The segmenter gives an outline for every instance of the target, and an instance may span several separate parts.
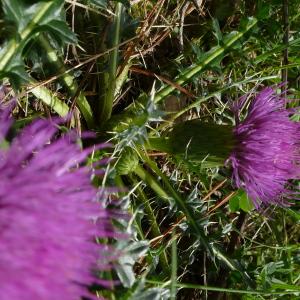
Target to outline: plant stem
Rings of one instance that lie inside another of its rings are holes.
[[[59,99],[58,97],[54,96],[52,92],[45,87],[43,86],[37,86],[31,90],[31,92],[35,97],[39,99],[47,105],[56,112],[59,116],[64,117],[68,114],[69,110],[69,109],[68,105]],[[32,79],[32,84],[37,84],[33,81]]]
[[[260,295],[290,295],[300,290],[299,286],[287,285],[282,285],[282,287],[277,287],[282,289],[282,291],[277,291],[271,292],[256,290],[247,290],[237,289],[223,288],[210,286],[193,284],[187,283],[178,283],[175,285],[179,288],[195,289],[211,291],[218,291],[222,292],[239,294]],[[165,285],[165,282],[163,282],[156,280],[148,280],[147,278],[146,282],[151,284],[155,284],[156,285],[161,286]],[[289,287],[290,291],[286,291]]]
[[[207,237],[206,237],[203,229],[197,222],[193,212],[187,207],[184,201],[174,189],[170,183],[168,179],[161,171],[154,162],[145,155],[140,151],[139,153],[143,158],[143,159],[150,167],[162,180],[166,188],[169,193],[169,198],[170,196],[174,199],[178,206],[182,211],[185,215],[188,221],[199,236],[200,239],[205,248],[211,253],[209,254],[214,254],[211,246],[208,242]],[[146,174],[145,176],[147,181],[147,176],[151,175],[150,174]],[[153,187],[150,185],[149,183],[150,187]],[[166,193],[164,192],[167,195]]]
[[[147,218],[150,218],[151,230],[153,237],[156,237],[161,236],[161,232],[159,227],[157,223],[155,215],[151,206],[148,199],[145,194],[139,186],[137,189],[137,190],[139,194],[141,202],[143,203],[146,214],[147,214]]]
[[[158,223],[157,223],[155,215],[151,206],[148,199],[143,191],[140,187],[137,187],[137,191],[139,195],[139,198],[144,206],[144,209],[146,213],[146,215],[150,222],[152,236],[154,237],[158,237],[162,235]],[[167,274],[169,273],[169,266],[167,258],[166,252],[163,250],[161,254],[159,256],[159,261],[161,266],[164,273]]]
[[[47,54],[48,59],[56,70],[57,73],[61,74],[60,79],[67,89],[70,95],[76,98],[76,102],[87,124],[89,129],[95,128],[95,124],[92,110],[86,98],[82,92],[78,90],[78,86],[76,81],[72,75],[67,72],[64,64],[61,58],[57,56],[56,50],[54,50],[46,38],[42,34],[39,38],[40,43],[45,50]]]
[[[159,227],[157,223],[155,215],[151,206],[146,196],[140,187],[138,185],[137,189],[138,195],[139,193],[139,198],[144,206],[144,209],[146,213],[147,218],[149,218],[151,226],[151,230],[153,237],[161,236],[162,235]],[[164,273],[167,274],[169,273],[169,266],[167,258],[167,256],[164,250],[163,250],[161,254],[159,256],[159,262]],[[146,238],[142,229],[136,220],[134,220],[136,226],[139,234],[142,238],[144,241]],[[121,177],[117,176],[115,181],[118,187],[124,187],[124,184]],[[136,185],[137,184],[136,179],[132,176],[128,177],[130,178],[134,185]],[[143,174],[142,170],[141,172],[137,171],[138,173]]]
[[[123,5],[121,2],[117,2],[116,6],[114,22],[113,27],[113,34],[112,47],[114,48],[110,54],[109,62],[109,66],[108,79],[105,83],[106,85],[106,90],[103,99],[100,104],[99,117],[99,122],[101,126],[110,118],[115,94],[116,84],[116,78],[118,59],[118,55],[119,49],[117,46],[120,42],[120,32],[121,22],[123,10]]]
[[[176,287],[177,279],[177,247],[176,242],[175,233],[173,230],[172,235],[172,259],[171,278],[171,300],[176,300],[176,296],[177,286]]]
[[[205,234],[203,227],[197,222],[197,218],[192,210],[188,207],[184,201],[174,188],[173,188],[168,179],[161,171],[156,164],[141,151],[139,151],[139,154],[142,158],[156,174],[157,176],[161,178],[168,192],[168,195],[164,190],[163,193],[165,198],[173,198],[176,203],[185,215],[187,220],[195,231],[202,244],[212,257],[216,257],[227,265],[231,270],[235,270],[239,271],[249,286],[255,286],[254,282],[246,272],[234,261],[228,257],[220,250],[209,242],[208,238]],[[144,179],[151,188],[159,186],[159,190],[163,190],[156,181],[153,176],[149,174],[146,170],[141,169],[144,170],[141,178]],[[152,190],[156,191],[155,189]]]
[[[151,174],[150,174],[143,168],[139,165],[138,165],[134,171],[135,174],[137,175],[153,189],[157,194],[157,195],[161,197],[162,199],[166,200],[170,197],[168,195],[160,185]]]

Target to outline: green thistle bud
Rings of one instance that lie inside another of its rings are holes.
[[[202,167],[211,167],[222,166],[228,158],[234,146],[233,127],[226,125],[219,125],[211,123],[205,123],[199,120],[191,120],[175,125],[171,131],[166,136],[158,138],[149,138],[149,148],[154,150],[163,151],[174,156],[179,159],[201,164]]]

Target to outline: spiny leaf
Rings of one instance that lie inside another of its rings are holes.
[[[120,257],[118,261],[118,265],[116,266],[116,270],[120,279],[122,283],[125,287],[130,287],[134,284],[135,280],[135,275],[133,271],[133,267],[135,263],[138,259],[139,258],[146,254],[146,251],[147,253],[149,247],[149,243],[146,241],[139,241],[135,242],[131,242],[130,244],[126,245],[126,253]]]
[[[76,37],[65,22],[60,20],[53,20],[44,25],[44,28],[48,29],[50,34],[54,36],[54,38],[60,42],[60,44],[67,43],[75,43],[77,42],[77,38]]]
[[[25,46],[40,32],[49,33],[54,40],[60,44],[76,41],[76,38],[65,22],[63,11],[63,5],[64,1],[59,0],[47,1],[43,1],[33,4],[28,2],[16,0],[2,0],[6,23],[7,22],[15,24],[15,30],[14,34],[7,43],[5,43],[0,53],[0,78],[6,77],[10,78],[12,84],[17,87],[23,82],[29,81],[29,79],[25,71],[25,64],[23,60],[23,51]],[[30,51],[34,51],[33,47]]]

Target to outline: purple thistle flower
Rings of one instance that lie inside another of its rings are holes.
[[[253,202],[256,208],[271,204],[277,204],[283,206],[289,205],[288,199],[298,198],[297,192],[293,191],[293,187],[290,180],[299,178],[299,171],[300,155],[299,151],[300,135],[300,123],[294,122],[289,118],[296,111],[284,108],[287,100],[280,97],[271,87],[267,87],[258,94],[250,105],[246,118],[241,122],[239,118],[239,112],[246,98],[239,101],[234,104],[232,109],[236,118],[236,126],[234,130],[234,136],[236,141],[235,146],[228,160],[231,164],[233,171],[232,177],[235,184],[238,188],[243,188]]]
[[[111,214],[98,200],[104,196],[96,188],[91,185],[91,170],[82,164],[92,149],[81,151],[74,136],[70,135],[53,140],[57,130],[57,124],[44,120],[38,120],[25,128],[12,142],[8,149],[0,148],[0,292],[0,300],[76,300],[83,296],[93,298],[86,287],[94,283],[106,284],[95,276],[97,271],[109,268],[109,261],[114,256],[108,246],[95,242],[95,237],[107,238],[116,236],[111,224]],[[0,108],[0,146],[11,122],[9,110]]]

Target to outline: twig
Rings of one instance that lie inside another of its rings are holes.
[[[170,85],[174,86],[177,89],[188,96],[194,98],[196,98],[197,97],[185,88],[179,85],[163,76],[157,74],[153,72],[146,70],[140,69],[136,67],[130,67],[130,71],[148,76],[155,77],[167,84]]]

